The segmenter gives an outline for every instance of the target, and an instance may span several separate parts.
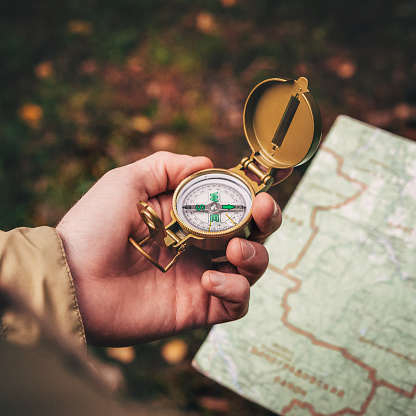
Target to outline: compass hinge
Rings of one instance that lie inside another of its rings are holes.
[[[254,174],[259,178],[260,182],[266,185],[272,178],[268,173],[263,171],[255,164],[253,160],[247,157],[246,157],[242,159],[241,164],[244,169],[248,170]]]
[[[252,184],[256,194],[260,192],[267,191],[273,182],[274,178],[270,175],[271,171],[270,167],[267,171],[264,171],[258,167],[252,158],[246,157],[241,160],[240,165],[233,169],[237,173],[241,175],[242,173],[241,171],[247,172],[248,171],[252,173],[256,178],[250,179],[246,174],[245,176]]]

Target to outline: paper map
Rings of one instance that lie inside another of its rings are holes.
[[[386,415],[391,416],[416,415],[416,144],[407,140],[341,115],[335,123],[284,211],[282,227],[267,242],[271,263],[264,277],[253,287],[248,315],[240,321],[216,326],[211,332],[195,358],[194,365],[204,374],[249,399],[279,414],[293,416]]]

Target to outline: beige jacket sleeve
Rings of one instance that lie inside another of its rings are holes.
[[[66,259],[62,243],[58,234],[53,228],[47,227],[33,228],[20,228],[7,232],[0,231],[0,287],[16,295],[37,316],[55,326],[57,332],[66,338],[70,338],[71,342],[85,347],[85,336],[84,329],[76,298],[73,280]],[[27,314],[13,308],[7,307],[0,311],[0,339],[25,345],[32,344],[38,341],[41,331],[36,321]]]

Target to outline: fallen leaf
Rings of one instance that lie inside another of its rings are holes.
[[[392,119],[392,111],[390,110],[378,110],[374,111],[371,111],[363,115],[363,120],[369,124],[379,127],[386,128],[391,123]]]
[[[151,121],[148,117],[141,115],[132,118],[131,123],[131,127],[135,130],[139,132],[144,134],[149,133],[152,128],[152,123]]]
[[[43,116],[43,112],[42,108],[38,105],[33,103],[26,103],[19,109],[18,113],[20,118],[27,124],[31,127],[33,128],[37,128]]]
[[[91,34],[92,30],[92,23],[90,22],[78,20],[73,20],[69,22],[68,23],[68,32],[71,33],[76,34],[87,35]]]
[[[220,398],[209,396],[203,396],[198,399],[200,406],[206,409],[217,412],[226,413],[229,411],[229,403],[227,399]]]
[[[207,12],[201,12],[197,15],[196,20],[196,25],[198,29],[202,32],[206,34],[212,34],[216,29],[217,25],[213,16],[213,15]]]
[[[395,117],[396,118],[400,120],[406,120],[410,118],[415,113],[409,105],[405,103],[400,103],[394,108],[393,113]]]
[[[139,73],[143,71],[143,65],[144,67],[142,60],[137,57],[131,57],[127,62],[127,68],[132,71],[135,72]]]
[[[345,57],[340,56],[336,56],[331,58],[327,61],[327,65],[329,69],[333,71],[339,78],[344,79],[348,79],[354,76],[356,72],[356,67],[355,63],[351,60]]]
[[[175,339],[170,341],[163,346],[161,352],[162,356],[168,363],[173,364],[177,364],[183,361],[186,356],[188,352],[188,347],[186,343],[180,339]]]
[[[173,135],[165,132],[161,132],[156,134],[152,137],[150,144],[153,150],[156,151],[173,151],[175,148],[177,144],[177,138]]]
[[[133,347],[127,347],[113,348],[107,347],[106,350],[108,356],[122,363],[127,364],[128,364],[134,361],[135,357],[135,351]]]
[[[86,74],[92,74],[96,72],[98,68],[97,64],[96,63],[93,59],[87,59],[82,62],[80,66],[81,71]]]
[[[34,70],[35,74],[38,78],[43,79],[47,78],[51,75],[53,71],[53,67],[51,62],[49,61],[44,61],[35,66]]]
[[[238,0],[221,0],[221,5],[222,3],[223,7],[232,7],[236,5],[237,1]]]

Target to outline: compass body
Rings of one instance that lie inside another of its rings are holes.
[[[219,250],[224,248],[230,239],[238,236],[247,237],[251,229],[251,222],[252,218],[251,209],[255,194],[252,186],[240,176],[231,171],[223,169],[208,169],[199,172],[185,179],[177,188],[174,194],[172,216],[185,232],[202,238],[195,240],[194,245],[203,248]]]
[[[171,213],[172,220],[166,227],[150,206],[140,200],[137,205],[141,217],[149,229],[149,236],[138,243],[130,236],[129,241],[137,250],[163,272],[167,271],[175,262],[178,257],[190,245],[207,250],[219,251],[225,249],[229,241],[235,237],[248,238],[253,227],[252,210],[253,198],[260,192],[266,192],[273,182],[273,173],[275,169],[297,166],[309,160],[318,148],[321,135],[321,119],[318,107],[308,89],[308,80],[301,76],[298,80],[290,80],[275,78],[261,82],[251,92],[247,99],[243,113],[243,125],[247,141],[252,151],[251,156],[243,158],[240,164],[230,170],[220,169],[209,169],[194,173],[181,182],[174,192]],[[173,247],[177,254],[165,268],[143,250],[142,246],[147,243],[150,238],[164,248]]]

